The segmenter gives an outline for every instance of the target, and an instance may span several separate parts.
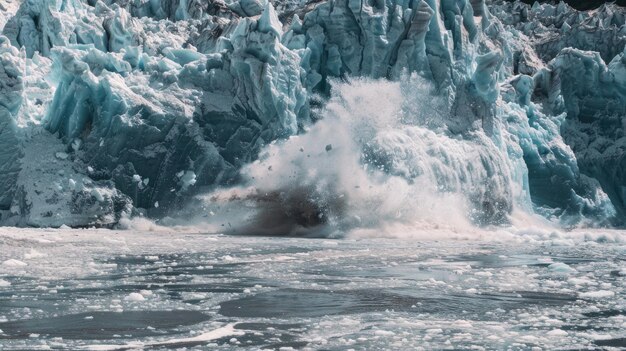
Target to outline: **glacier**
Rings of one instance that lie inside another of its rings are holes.
[[[227,212],[234,218],[252,218],[237,230],[262,229],[269,233],[291,234],[323,226],[330,232],[402,222],[439,224],[448,222],[450,215],[472,225],[507,225],[518,212],[535,213],[562,226],[623,226],[626,213],[626,140],[624,134],[626,110],[626,9],[610,3],[591,11],[578,11],[565,4],[533,4],[492,0],[319,0],[223,0],[4,0],[0,10],[0,225],[47,227],[110,227],[122,225],[127,218],[145,216],[163,223],[180,223],[193,216],[211,222],[211,213]]]

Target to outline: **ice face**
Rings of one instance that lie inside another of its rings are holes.
[[[19,161],[22,151],[19,144],[19,138],[17,134],[16,115],[22,102],[21,94],[23,89],[23,84],[22,73],[19,69],[19,54],[18,50],[10,45],[5,37],[0,37],[0,156],[0,211],[5,211],[10,209],[13,196],[15,192],[15,184],[19,170]]]
[[[567,113],[562,132],[564,139],[573,148],[581,171],[599,182],[617,209],[620,216],[624,216],[626,207],[626,197],[624,175],[626,158],[623,152],[626,140],[623,131],[626,112],[626,52],[617,55],[607,66],[598,54],[568,49],[561,52],[551,63],[552,70],[560,77],[564,108]]]
[[[231,186],[256,184],[239,171],[268,151],[268,144],[319,128],[333,129],[329,112],[324,107],[345,88],[336,79],[370,78],[368,90],[384,89],[387,81],[398,82],[401,112],[392,112],[412,120],[405,131],[371,133],[373,144],[355,148],[352,159],[365,168],[379,164],[390,178],[399,176],[409,183],[426,179],[439,193],[475,199],[468,212],[485,214],[479,224],[502,223],[516,209],[537,212],[568,225],[616,224],[626,211],[622,151],[622,121],[626,108],[626,77],[624,45],[624,9],[609,4],[593,12],[579,12],[565,5],[530,5],[492,1],[444,0],[358,2],[337,0],[308,3],[301,1],[233,1],[11,0],[0,5],[0,78],[0,207],[3,223],[54,226],[114,225],[123,215],[142,212],[156,218],[176,215],[196,195]],[[437,102],[419,105],[411,102],[425,91],[417,86],[425,81],[431,84]],[[40,150],[54,160],[37,165],[29,160]],[[46,184],[28,181],[37,171],[50,179]],[[438,110],[427,118],[414,118],[433,106]],[[438,171],[431,169],[438,158],[445,167]],[[286,188],[281,184],[264,189],[271,192]],[[366,138],[350,129],[351,139]],[[332,132],[324,145],[333,145]]]

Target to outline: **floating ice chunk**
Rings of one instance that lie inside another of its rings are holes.
[[[568,279],[568,281],[569,283],[575,285],[597,285],[597,283],[592,280],[588,278],[582,277],[572,277]]]
[[[113,345],[101,344],[87,345],[84,349],[98,351],[104,351],[126,349],[142,349],[146,347],[155,347],[157,348],[169,345],[202,343],[231,336],[238,336],[245,335],[245,331],[234,329],[235,324],[233,323],[201,334],[194,337],[186,338],[177,338],[159,342],[146,343],[138,342],[130,342],[124,345],[117,344]]]
[[[554,272],[561,273],[567,273],[576,272],[576,269],[573,268],[566,264],[561,262],[556,262],[558,263],[549,264],[548,269]]]
[[[142,294],[133,292],[134,293],[131,293],[123,299],[127,301],[132,301],[137,302],[146,300],[145,299],[145,298]]]
[[[0,287],[6,287],[11,286],[11,283],[10,282],[3,279],[0,279]]]
[[[439,334],[443,333],[443,330],[440,328],[430,328],[432,329],[427,329],[426,332],[428,334]]]
[[[580,298],[595,299],[603,299],[612,297],[616,294],[615,293],[614,291],[602,290],[599,290],[595,291],[591,291],[578,294]]]
[[[183,339],[174,339],[163,342],[156,343],[153,345],[157,346],[183,343],[204,342],[219,339],[229,336],[240,336],[245,334],[245,332],[234,328],[235,324],[229,324],[214,330],[206,332],[194,337]]]
[[[473,324],[470,321],[466,320],[458,320],[453,323],[452,324],[453,327],[458,328],[468,329],[473,328]]]
[[[48,255],[44,253],[42,253],[34,249],[31,249],[29,252],[24,254],[24,259],[29,259],[45,257]]]
[[[485,271],[482,271],[474,273],[474,275],[479,276],[488,277],[492,277],[493,275],[493,273]]]
[[[3,267],[4,266],[9,267],[22,267],[27,266],[27,263],[24,262],[19,260],[13,259],[9,259],[2,262]]]
[[[553,329],[546,334],[549,336],[566,336],[569,334],[565,331],[560,329]]]

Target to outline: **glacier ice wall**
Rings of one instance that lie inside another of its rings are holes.
[[[6,210],[11,207],[12,199],[14,195],[14,185],[17,180],[17,174],[19,171],[19,162],[22,152],[20,146],[15,117],[19,108],[22,99],[21,94],[23,87],[22,71],[19,69],[18,50],[10,45],[5,37],[0,37],[0,166],[0,209]]]
[[[536,212],[567,225],[621,224],[626,208],[623,139],[626,87],[625,12],[612,4],[591,12],[579,12],[564,4],[540,5],[478,0],[383,0],[377,1],[223,0],[6,0],[0,7],[0,223],[41,226],[111,226],[128,215],[185,216],[196,195],[243,184],[256,185],[245,171],[273,142],[310,134],[318,123],[333,123],[326,106],[346,82],[359,77],[400,83],[402,118],[422,116],[427,109],[439,110],[394,131],[371,134],[375,142],[354,148],[361,165],[381,168],[385,174],[412,182],[428,173],[440,194],[460,194],[470,202],[465,214],[479,224],[503,223],[515,208]],[[419,100],[423,79],[431,83],[437,99]],[[261,184],[256,175],[257,187],[279,194],[284,186]],[[373,82],[367,89],[380,89]]]

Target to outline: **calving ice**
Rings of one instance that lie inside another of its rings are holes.
[[[199,223],[234,232],[336,236],[398,224],[419,227],[507,225],[531,213],[564,226],[621,226],[626,209],[626,156],[623,118],[626,114],[626,10],[610,3],[590,12],[580,12],[563,3],[526,5],[519,2],[471,0],[289,1],[244,0],[240,1],[5,0],[0,7],[0,224],[24,226],[118,226],[139,215],[167,224],[188,223],[190,214]]]
[[[626,345],[626,262],[624,258],[626,199],[626,11],[621,0],[582,11],[557,1],[451,0],[0,0],[0,349],[126,350],[133,349],[264,350],[406,350],[485,349],[494,350],[623,349]]]

